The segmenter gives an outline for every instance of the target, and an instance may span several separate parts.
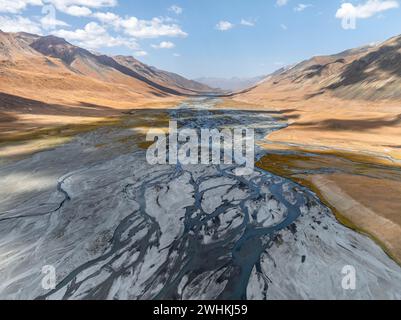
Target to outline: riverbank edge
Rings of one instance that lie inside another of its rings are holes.
[[[388,155],[384,155],[369,151],[348,149],[338,149],[331,147],[318,147],[315,145],[305,145],[285,143],[269,140],[269,135],[265,137],[266,146],[262,146],[266,150],[274,150],[279,146],[282,152],[288,151],[292,152],[296,151],[309,152],[315,154],[320,152],[324,154],[329,154],[334,156],[338,156],[362,163],[392,166],[395,168],[401,167],[401,159]],[[319,187],[310,181],[299,177],[295,177],[290,173],[283,171],[277,166],[261,166],[261,161],[257,161],[255,165],[261,169],[272,173],[276,175],[290,180],[308,189],[312,192],[316,194],[320,201],[330,209],[338,222],[344,226],[358,233],[368,237],[381,247],[384,252],[394,261],[401,266],[401,259],[396,257],[384,242],[380,239],[354,222],[328,201],[323,194]],[[289,119],[284,112],[280,112],[280,108],[268,108],[262,104],[239,100],[235,99],[223,99],[217,107],[222,109],[229,108],[241,110],[261,110],[266,111],[271,110],[279,120],[287,121],[288,125],[287,128],[297,124]],[[280,129],[273,133],[283,130]]]
[[[319,187],[310,181],[304,178],[299,177],[295,177],[291,174],[288,174],[280,170],[273,166],[267,166],[262,164],[260,160],[256,163],[256,167],[269,172],[276,175],[290,180],[308,189],[316,195],[322,203],[330,209],[338,222],[344,226],[358,233],[368,237],[373,240],[376,244],[380,246],[385,253],[394,261],[401,266],[401,260],[396,257],[384,242],[374,235],[368,231],[359,226],[346,216],[338,209],[328,201],[321,191]]]

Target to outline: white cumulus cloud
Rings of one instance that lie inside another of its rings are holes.
[[[151,19],[140,19],[134,16],[121,16],[108,9],[118,5],[117,0],[0,0],[0,9],[5,15],[0,17],[0,30],[12,32],[24,31],[38,34],[51,33],[67,40],[77,45],[90,49],[97,49],[103,47],[125,46],[135,51],[137,55],[143,56],[147,53],[140,48],[137,41],[148,38],[171,37],[184,37],[188,36],[175,19],[164,17],[155,17]],[[73,16],[91,19],[83,28],[74,28],[65,22],[58,19],[57,12],[61,12]],[[27,17],[21,13],[31,6],[42,7],[42,15]],[[164,41],[153,46],[159,49],[169,49],[174,47],[173,42]],[[174,4],[168,10],[178,15],[182,13],[184,9]]]
[[[107,7],[113,7],[117,5],[117,0],[0,0],[0,12],[13,13],[13,14],[20,13],[24,10],[29,6],[34,6],[53,5],[57,10],[70,15],[77,16],[88,16],[92,13],[92,9],[97,9]]]
[[[124,46],[136,50],[138,49],[138,45],[135,39],[130,38],[116,37],[111,36],[104,27],[95,22],[90,22],[82,29],[78,29],[74,31],[64,30],[59,30],[53,33],[57,36],[64,38],[69,41],[79,46],[89,49],[97,49],[103,47],[109,47]]]
[[[248,26],[251,27],[255,26],[255,22],[251,20],[241,19],[241,20],[240,24],[244,26]]]
[[[186,37],[188,34],[182,30],[180,26],[174,23],[170,23],[167,19],[158,17],[156,17],[150,20],[145,20],[139,19],[135,17],[121,17],[113,13],[107,12],[109,13],[95,13],[93,16],[100,20],[100,21],[113,27],[116,31],[121,31],[130,36],[138,38],[155,38],[164,36],[171,37]]]
[[[277,0],[276,3],[277,6],[282,7],[280,6],[285,6],[288,2],[288,0]]]
[[[138,57],[143,57],[148,55],[149,54],[145,51],[141,50],[139,51],[137,51],[133,54]]]
[[[139,38],[155,38],[164,36],[173,37],[185,37],[188,35],[176,24],[166,23],[165,19],[156,17],[150,20],[142,20],[135,17],[133,17],[126,19],[120,19],[119,24],[123,29],[125,33],[131,36]]]
[[[27,8],[27,6],[32,5],[39,6],[43,5],[42,1],[40,0],[0,0],[0,12],[6,13],[10,13],[14,14],[19,13]]]
[[[87,7],[82,6],[78,6],[72,5],[74,6],[71,6],[60,9],[63,12],[70,15],[80,17],[90,16],[92,13],[92,11]]]
[[[10,16],[0,16],[0,30],[4,31],[5,32],[26,32],[36,34],[41,34],[41,27],[39,23],[33,21],[28,18],[20,16],[8,17]]]
[[[356,5],[356,6],[351,3],[347,2],[348,3],[343,3],[336,13],[336,18],[343,19],[350,18],[355,18],[364,19],[369,18],[377,14],[387,10],[394,9],[399,7],[398,1],[392,0],[369,0],[363,4]]]
[[[151,45],[153,48],[158,49],[171,49],[175,47],[175,44],[169,41],[163,41],[159,44],[155,44]]]
[[[297,12],[301,12],[310,7],[312,7],[312,5],[310,4],[301,4],[303,3],[299,4],[293,9]]]
[[[47,0],[49,3],[54,5],[56,9],[64,13],[74,16],[78,16],[78,17],[91,15],[92,11],[91,9],[97,9],[107,7],[113,7],[117,5],[117,0]]]
[[[235,25],[228,21],[221,21],[217,23],[216,28],[218,30],[222,31],[226,31],[232,29],[234,26]]]
[[[53,29],[57,27],[67,27],[69,26],[66,22],[59,20],[51,15],[46,15],[39,19],[39,23],[40,22],[42,28],[46,30],[51,29]]]

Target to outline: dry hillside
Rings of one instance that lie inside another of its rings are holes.
[[[154,107],[190,96],[196,96],[213,90],[206,86],[173,74],[150,67],[131,57],[111,57],[104,55],[97,55],[69,43],[63,39],[52,36],[43,37],[26,33],[5,33],[0,31],[0,133],[4,141],[6,136],[25,128],[26,130],[74,123],[78,123],[82,120],[89,121],[121,113],[121,110],[136,108],[141,106]]]

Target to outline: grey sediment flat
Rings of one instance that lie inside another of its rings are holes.
[[[372,240],[341,225],[312,192],[290,181],[258,169],[251,176],[239,177],[233,173],[235,166],[214,166],[150,165],[146,162],[144,150],[123,148],[114,141],[131,133],[129,129],[107,128],[78,136],[70,143],[0,167],[0,299],[336,299],[401,299],[401,268],[386,255]],[[212,110],[215,99],[198,99],[181,105],[170,112],[171,118],[178,120],[180,127],[223,127],[250,126],[256,129],[257,139],[262,139],[270,131],[286,126],[269,113]],[[54,265],[57,273],[57,289],[46,291],[40,286],[44,275],[40,272],[44,265]],[[343,290],[341,269],[347,265],[355,266],[357,274],[357,290]],[[264,150],[258,150],[258,157],[263,155]],[[100,143],[108,147],[97,148]]]

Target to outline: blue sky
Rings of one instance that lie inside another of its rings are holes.
[[[351,1],[329,0],[144,0],[0,0],[0,28],[4,31],[25,31],[43,34],[55,34],[64,38],[73,43],[102,53],[132,55],[144,62],[165,70],[174,71],[190,78],[205,76],[230,77],[234,76],[245,77],[267,74],[285,65],[292,64],[315,55],[335,53],[346,49],[384,40],[392,36],[401,34],[401,8],[397,0],[359,0]],[[357,23],[344,25],[344,18],[354,18]]]

